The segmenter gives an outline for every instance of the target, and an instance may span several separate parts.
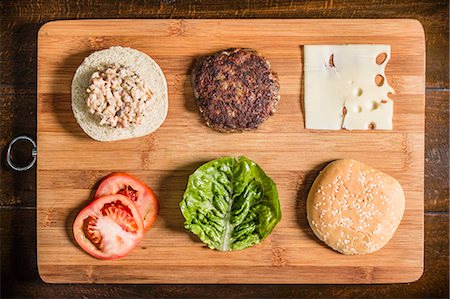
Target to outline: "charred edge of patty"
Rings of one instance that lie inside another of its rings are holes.
[[[246,131],[255,129],[275,112],[278,103],[280,99],[279,90],[280,89],[279,80],[276,73],[271,70],[270,62],[267,60],[255,50],[243,48],[232,48],[221,51],[210,56],[203,57],[197,60],[192,70],[191,77],[191,83],[193,88],[197,106],[203,119],[208,126],[222,132],[233,132]],[[202,76],[207,76],[207,78],[215,79],[216,75],[224,68],[235,65],[236,63],[244,62],[243,68],[238,68],[237,75],[243,76],[242,71],[247,67],[254,67],[257,72],[250,70],[253,76],[242,78],[233,78],[237,80],[229,81],[227,77],[221,82],[213,81],[214,89],[206,92],[202,89]],[[219,96],[213,97],[218,88],[223,86],[219,84],[245,86],[245,94],[237,95],[225,88]],[[232,60],[228,58],[234,54],[238,54]],[[245,82],[249,79],[256,82]],[[228,101],[224,101],[223,97],[228,98]],[[249,65],[244,64],[251,60]]]

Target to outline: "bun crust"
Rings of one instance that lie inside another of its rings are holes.
[[[138,137],[149,134],[159,128],[166,118],[168,109],[168,97],[166,80],[162,71],[158,64],[146,54],[134,49],[116,46],[108,49],[95,52],[88,56],[78,68],[73,78],[72,85],[72,109],[75,117],[78,123],[85,133],[95,140],[102,141],[109,141],[120,140]],[[88,95],[86,91],[92,74],[102,65],[115,63],[128,66],[132,68],[142,79],[146,81],[153,94],[141,124],[135,127],[127,128],[114,128],[99,124],[99,119],[90,113],[85,102]]]
[[[376,251],[385,246],[394,234],[401,221],[405,207],[405,200],[403,191],[398,181],[384,173],[357,161],[356,160],[337,160],[327,165],[316,178],[309,192],[307,200],[307,216],[310,227],[319,239],[338,252],[349,255],[370,253]]]

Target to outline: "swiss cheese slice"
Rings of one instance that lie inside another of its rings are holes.
[[[305,120],[306,128],[313,129],[338,130],[342,128],[350,130],[364,130],[371,129],[392,130],[393,101],[387,97],[389,92],[394,93],[393,88],[388,84],[385,74],[385,67],[390,58],[390,45],[304,45],[304,86]],[[377,63],[377,58],[380,54],[385,56],[384,61]]]

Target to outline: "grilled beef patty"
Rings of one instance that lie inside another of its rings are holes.
[[[252,49],[232,48],[198,60],[192,72],[192,83],[197,105],[202,116],[207,125],[222,132],[231,132],[255,129],[270,116],[274,114],[276,106],[280,99],[279,91],[280,87],[278,78],[271,70],[270,63],[256,51]]]

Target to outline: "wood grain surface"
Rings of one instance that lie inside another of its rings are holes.
[[[393,283],[416,281],[423,271],[423,215],[425,40],[421,24],[414,20],[99,20],[50,22],[42,27],[38,34],[38,115],[37,141],[40,147],[37,174],[37,250],[40,277],[46,282],[135,283]],[[206,161],[223,156],[245,155],[257,162],[277,183],[284,218],[266,241],[259,245],[243,251],[223,253],[206,249],[204,245],[184,231],[179,205],[189,174]],[[128,46],[148,53],[161,67],[168,82],[169,110],[165,123],[153,135],[116,142],[97,142],[88,137],[79,127],[72,114],[70,89],[73,75],[78,66],[88,54],[114,45]],[[391,58],[386,68],[387,81],[395,88],[394,131],[318,131],[305,129],[303,119],[302,44],[350,44],[362,41],[366,43],[391,44]],[[343,158],[353,158],[373,166],[397,178],[403,187],[406,198],[405,214],[396,234],[386,247],[374,254],[363,256],[344,256],[325,247],[315,238],[306,221],[305,208],[306,195],[314,177],[327,162]],[[196,58],[230,47],[247,47],[259,50],[270,62],[280,81],[281,99],[276,114],[256,131],[237,134],[226,134],[214,131],[203,124],[197,112],[190,82],[190,68]],[[105,262],[90,257],[74,245],[71,227],[77,212],[90,198],[93,188],[100,179],[112,171],[124,171],[134,174],[154,189],[160,200],[161,207],[157,223],[131,255],[123,259]]]
[[[43,283],[38,277],[36,262],[36,188],[35,171],[18,174],[7,169],[2,159],[0,204],[1,270],[2,297],[39,297],[43,298],[78,297],[103,297],[107,298],[128,297],[250,297],[363,297],[448,298],[448,120],[449,83],[448,78],[448,1],[298,1],[267,1],[263,3],[234,1],[114,1],[46,1],[22,0],[22,1],[0,1],[1,20],[0,33],[0,99],[1,103],[0,142],[2,149],[13,136],[24,133],[35,137],[36,127],[36,98],[37,32],[41,25],[47,21],[57,19],[93,18],[313,18],[415,18],[421,22],[425,30],[427,50],[425,125],[425,273],[419,281],[411,284],[357,285],[119,285],[51,285]]]

